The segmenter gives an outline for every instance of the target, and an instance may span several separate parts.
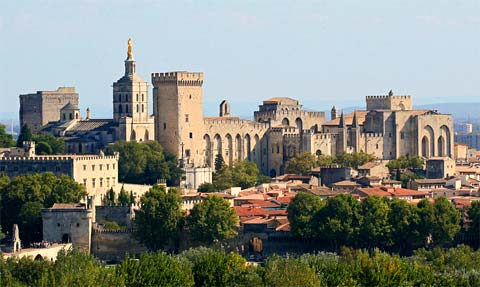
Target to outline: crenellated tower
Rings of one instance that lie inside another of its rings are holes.
[[[203,73],[189,72],[169,72],[165,73],[152,73],[153,95],[153,104],[155,120],[155,129],[156,139],[166,150],[174,155],[187,166],[194,167],[203,166],[205,157],[203,145],[204,129],[204,123],[202,107],[202,97]]]

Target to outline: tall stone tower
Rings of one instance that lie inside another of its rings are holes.
[[[153,118],[148,114],[148,83],[139,77],[136,72],[136,62],[133,56],[133,44],[130,38],[128,44],[127,58],[125,61],[125,71],[123,77],[113,84],[113,114],[114,122],[119,125],[119,130],[117,136],[119,140],[134,140],[138,141],[153,140],[154,136]]]
[[[202,97],[203,73],[181,72],[170,72],[166,73],[152,73],[153,93],[153,107],[155,119],[155,138],[166,150],[179,158],[186,166],[197,167],[204,165],[204,151],[203,146],[204,126],[202,106]]]

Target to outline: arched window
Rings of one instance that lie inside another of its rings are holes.
[[[144,105],[142,103],[141,107],[141,111],[143,114],[144,110]]]
[[[138,103],[139,99],[139,94],[136,94],[136,100]]]
[[[142,94],[141,97],[142,103],[144,100],[144,94]]]
[[[125,101],[128,102],[128,94],[126,94],[125,97]]]
[[[137,114],[139,111],[139,105],[137,103],[136,108]]]
[[[122,113],[122,105],[120,104],[118,109],[119,113]]]
[[[118,96],[118,101],[121,102],[122,100],[122,96],[120,93]]]
[[[128,105],[125,105],[125,113],[126,113],[130,112],[128,111],[129,109],[128,110]]]
[[[73,118],[73,114],[71,113],[69,113],[69,119],[72,120]]]

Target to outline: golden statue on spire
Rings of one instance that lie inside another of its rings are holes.
[[[128,45],[127,58],[129,59],[133,58],[133,43],[130,37],[128,40]]]

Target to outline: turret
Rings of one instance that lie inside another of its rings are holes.
[[[331,120],[335,120],[337,117],[337,110],[335,106],[333,106],[331,110]]]
[[[358,121],[356,111],[354,111],[354,113],[352,123],[352,127],[357,128],[358,128]]]
[[[339,123],[339,127],[342,128],[346,127],[345,126],[345,123],[343,111],[342,111]]]
[[[230,105],[228,101],[227,100],[223,100],[220,105],[219,108],[219,116],[222,117],[226,117],[230,116]]]

